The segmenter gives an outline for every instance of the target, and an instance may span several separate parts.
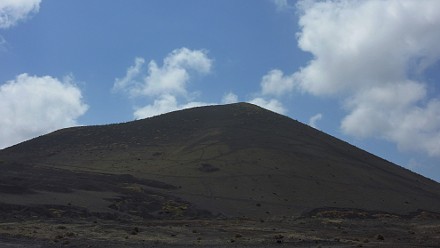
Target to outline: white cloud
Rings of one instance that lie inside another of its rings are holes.
[[[136,94],[136,90],[134,89],[140,88],[144,87],[143,86],[142,78],[138,78],[143,76],[143,73],[142,68],[146,61],[142,58],[135,58],[135,64],[127,69],[127,71],[125,77],[121,79],[116,79],[114,84],[113,91],[117,91],[122,90],[126,91],[131,94],[130,95],[134,96]]]
[[[295,81],[293,75],[289,75],[285,76],[282,71],[275,69],[276,70],[272,70],[262,78],[261,85],[261,93],[264,95],[269,95],[280,96],[287,93],[292,91],[294,88]]]
[[[139,108],[134,112],[134,116],[136,119],[140,119],[158,115],[168,112],[170,112],[179,109],[176,97],[175,97],[171,95],[164,95],[156,99],[155,99],[153,104],[145,106],[141,108]]]
[[[152,100],[152,103],[135,109],[134,116],[137,119],[149,117],[176,110],[198,106],[209,105],[208,103],[192,101],[191,96],[198,95],[194,92],[188,92],[187,87],[192,77],[195,73],[203,75],[211,72],[212,65],[212,61],[208,56],[206,50],[191,50],[187,48],[181,48],[173,51],[164,58],[162,66],[160,66],[152,59],[145,68],[145,59],[136,57],[134,65],[128,68],[125,77],[116,79],[113,88],[114,91],[123,91],[127,93],[133,98],[146,98]]]
[[[424,68],[440,58],[440,34],[437,30],[440,23],[440,17],[437,13],[440,9],[440,1],[384,1],[373,0],[369,1],[329,1],[308,3],[304,9],[299,21],[301,31],[298,35],[298,44],[301,49],[314,54],[314,59],[297,73],[302,88],[306,91],[316,95],[324,95],[355,91],[386,83],[398,83],[406,78],[409,73],[409,67]]]
[[[312,128],[317,128],[317,122],[322,119],[323,115],[320,113],[317,114],[313,116],[309,119],[309,126],[314,127]]]
[[[248,102],[256,105],[267,109],[280,114],[286,114],[287,111],[282,104],[282,103],[275,99],[273,99],[267,100],[263,98],[257,97]]]
[[[164,94],[154,99],[153,103],[136,109],[134,113],[135,119],[140,119],[159,115],[165,113],[173,111],[196,107],[211,105],[217,105],[218,103],[213,102],[211,103],[194,101],[190,101],[183,103],[179,103],[177,97],[169,94]],[[270,110],[284,115],[287,111],[279,101],[275,99],[266,100],[262,98],[256,98],[249,101],[251,103]],[[230,93],[223,97],[221,104],[235,103],[238,100],[236,94]]]
[[[30,15],[38,12],[41,0],[0,0],[0,28],[9,28],[15,25],[20,21],[27,19]]]
[[[324,1],[303,0],[297,4],[300,16],[299,21],[300,31],[297,35],[299,48],[314,55],[307,65],[291,75],[285,75],[280,71],[273,71],[266,75],[266,83],[261,86],[267,94],[277,95],[298,89],[316,96],[333,96],[345,98],[345,110],[349,111],[341,123],[341,128],[345,133],[359,137],[379,137],[395,143],[401,150],[417,150],[432,156],[440,156],[440,108],[438,96],[427,93],[427,83],[420,81],[425,70],[440,60],[440,33],[437,29],[440,25],[440,1],[420,1],[416,0],[398,1],[382,1],[378,0],[360,1],[334,0]],[[288,80],[283,83],[271,83],[283,80]],[[280,1],[282,6],[284,1]]]
[[[77,125],[76,119],[85,113],[88,107],[82,100],[81,90],[72,83],[72,79],[67,77],[63,82],[55,78],[48,76],[39,77],[22,74],[0,86],[0,149],[54,130],[69,126]]]
[[[382,89],[381,95],[386,98],[386,101],[395,102],[396,107],[386,103],[381,105],[381,101],[375,101],[378,95],[366,93],[357,100],[351,113],[344,118],[341,125],[344,132],[354,136],[362,137],[377,136],[396,143],[401,150],[410,151],[418,151],[426,153],[431,156],[440,157],[440,102],[437,98],[429,100],[426,105],[419,106],[408,102],[402,102],[398,100],[392,100],[394,97],[399,98],[410,98],[418,95],[418,92],[412,93],[408,87],[404,90],[395,89],[389,88]],[[426,98],[423,94],[420,99]],[[373,91],[380,89],[374,89]]]
[[[380,136],[393,132],[404,124],[405,116],[409,113],[411,109],[415,108],[417,103],[426,97],[426,90],[423,84],[417,83],[410,80],[405,83],[384,85],[375,87],[367,90],[359,91],[357,94],[347,101],[346,106],[350,113],[343,119],[341,127],[345,133],[359,137],[365,137],[377,135]]]
[[[210,105],[214,105],[216,103],[194,102],[188,102],[184,104],[179,104],[175,96],[166,94],[159,97],[154,100],[153,104],[149,105],[139,108],[134,112],[134,116],[136,119],[140,119],[154,116],[173,111],[202,106]]]
[[[281,114],[287,114],[287,109],[283,105],[281,101],[277,99],[283,95],[292,91],[294,87],[294,75],[290,76],[284,75],[282,71],[276,69],[270,71],[262,77],[260,84],[261,90],[257,93],[253,99],[248,102]],[[268,100],[264,97],[276,97]]]
[[[221,103],[226,104],[237,103],[238,101],[238,96],[235,94],[231,92],[228,93],[223,96]]]
[[[174,95],[187,96],[187,92],[186,88],[191,76],[191,72],[195,72],[201,74],[208,74],[211,70],[212,64],[212,60],[207,56],[207,52],[203,50],[192,50],[185,48],[173,50],[163,61],[163,65],[159,66],[154,60],[150,61],[147,67],[147,70],[143,71],[144,59],[140,58],[135,58],[135,65],[129,68],[124,78],[115,80],[114,90],[123,90],[129,92],[132,97],[144,96],[155,97],[165,94],[170,94]]]

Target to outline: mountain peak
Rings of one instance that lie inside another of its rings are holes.
[[[268,212],[275,216],[298,215],[322,208],[359,209],[404,214],[421,209],[440,212],[440,189],[439,184],[386,161],[299,122],[249,103],[238,103],[224,105],[200,107],[173,112],[150,118],[119,124],[70,128],[51,133],[4,150],[0,151],[1,166],[9,168],[7,174],[0,176],[0,180],[7,180],[8,173],[20,174],[17,168],[27,173],[23,180],[15,183],[25,190],[31,192],[46,190],[84,190],[84,186],[74,183],[70,186],[64,182],[75,180],[75,174],[81,173],[81,177],[96,181],[93,187],[103,191],[110,190],[126,195],[120,187],[134,182],[150,189],[152,184],[161,186],[154,190],[166,195],[165,199],[178,199],[206,213],[236,217],[243,216],[260,218]],[[33,175],[44,175],[54,188],[41,186]],[[115,180],[116,186],[109,187],[99,175],[107,175]],[[149,216],[158,209],[146,207]],[[168,189],[167,193],[161,192],[164,188]],[[265,207],[255,207],[257,203]]]

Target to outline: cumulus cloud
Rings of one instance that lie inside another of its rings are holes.
[[[366,91],[360,93],[347,103],[351,111],[343,120],[341,125],[344,132],[354,136],[361,137],[378,136],[397,143],[398,147],[402,150],[411,150],[424,152],[431,156],[440,157],[440,101],[437,99],[431,99],[425,104],[421,104],[420,101],[425,101],[427,92],[423,85],[412,82],[408,83],[376,88]]]
[[[146,69],[143,68],[145,61],[143,58],[136,58],[135,63],[132,67],[128,68],[127,72],[124,78],[115,80],[114,90],[122,90],[126,91],[133,97],[143,96],[156,97],[165,94],[170,94],[183,96],[187,96],[187,92],[186,88],[191,76],[192,72],[203,74],[208,74],[211,70],[212,64],[212,60],[207,56],[207,52],[203,50],[191,50],[187,48],[173,50],[163,61],[162,67],[153,60],[149,62]]]
[[[187,48],[181,48],[173,51],[165,57],[160,67],[153,59],[147,66],[144,58],[136,58],[134,64],[127,69],[126,74],[123,78],[116,78],[113,87],[113,92],[121,91],[126,93],[132,98],[140,98],[149,100],[152,103],[139,107],[135,107],[134,118],[139,119],[159,115],[164,113],[187,108],[218,104],[213,102],[194,101],[194,97],[197,93],[188,91],[188,85],[194,74],[205,75],[211,72],[212,68],[213,60],[208,57],[207,51],[203,50],[191,50]],[[281,96],[284,91],[289,91],[293,86],[293,80],[278,70],[274,70],[261,79],[261,92],[257,96],[247,102],[249,102],[278,113],[285,114],[287,111],[279,100],[275,99],[266,100],[265,96]],[[220,102],[223,104],[234,103],[238,102],[238,96],[231,92],[224,94]]]
[[[127,69],[126,74],[122,79],[117,78],[115,81],[113,88],[113,91],[124,91],[129,92],[131,96],[135,96],[138,91],[139,91],[138,88],[142,88],[143,87],[145,83],[143,82],[144,80],[142,77],[144,72],[142,70],[145,63],[145,60],[142,58],[135,58],[135,64]]]
[[[384,134],[392,132],[402,124],[404,118],[417,103],[426,97],[426,90],[424,85],[410,81],[405,83],[393,84],[374,87],[367,90],[361,91],[346,101],[346,107],[351,112],[342,120],[342,129],[347,133],[359,137],[366,137],[375,135],[379,131]]]
[[[193,101],[184,103],[185,104],[180,104],[175,96],[167,94],[161,96],[154,100],[153,104],[148,105],[138,109],[134,112],[134,116],[136,119],[140,119],[158,115],[169,112],[183,109],[204,106],[209,105],[213,105],[216,103],[197,102]]]
[[[41,0],[0,0],[0,28],[6,29],[11,27],[15,25],[19,22],[24,20],[28,18],[29,16],[38,12]]]
[[[135,64],[127,69],[126,75],[122,78],[116,78],[113,88],[114,91],[122,91],[128,93],[131,98],[145,98],[153,102],[143,107],[135,108],[134,117],[137,119],[149,117],[176,110],[204,105],[208,105],[208,103],[194,101],[190,98],[195,92],[188,92],[188,84],[195,74],[204,75],[210,73],[213,61],[208,56],[207,51],[203,50],[191,50],[187,48],[181,48],[173,51],[165,57],[160,67],[153,59],[145,67],[145,60],[142,58],[135,58]]]
[[[312,54],[313,58],[303,67],[291,75],[286,75],[275,70],[268,73],[265,78],[291,79],[293,83],[272,83],[268,80],[266,92],[275,95],[282,92],[297,90],[317,96],[345,97],[344,108],[347,112],[341,123],[341,129],[347,134],[359,137],[379,137],[395,143],[401,150],[417,150],[433,156],[440,156],[440,141],[439,99],[436,95],[427,93],[428,83],[420,80],[425,70],[440,60],[440,33],[437,29],[440,25],[440,1],[420,1],[416,0],[398,1],[382,1],[378,0],[360,1],[334,0],[324,1],[303,0],[297,4],[300,31],[297,35],[299,48]],[[289,85],[289,87],[278,86],[281,91],[271,90],[273,85]]]
[[[259,97],[256,97],[248,102],[256,105],[267,109],[280,114],[286,114],[287,110],[286,109],[281,102],[276,99],[273,99],[267,100],[263,98]]]
[[[275,69],[270,71],[262,77],[260,84],[260,91],[255,95],[253,99],[249,100],[248,102],[281,114],[286,114],[287,110],[279,99],[281,97],[285,94],[292,91],[295,85],[294,75],[285,75],[281,70]]]
[[[0,86],[0,127],[0,149],[54,130],[70,126],[77,125],[77,118],[85,113],[88,107],[83,101],[80,89],[72,83],[71,77],[67,77],[62,81],[52,77],[48,76],[39,77],[26,74],[22,74],[17,76],[14,80],[9,81]]]
[[[300,18],[301,31],[298,37],[298,43],[300,48],[313,54],[314,58],[308,65],[296,73],[300,86],[304,91],[317,95],[342,95],[348,97],[346,108],[350,113],[342,120],[341,127],[344,132],[353,136],[364,137],[377,136],[396,143],[401,150],[418,150],[433,156],[440,156],[440,125],[438,99],[429,97],[426,91],[426,83],[412,80],[413,76],[423,72],[429,66],[440,59],[440,33],[436,31],[440,23],[440,17],[436,14],[440,9],[440,2],[436,1],[328,1],[309,3],[303,9],[303,14]]]
[[[260,84],[260,90],[258,93],[254,94],[254,98],[248,101],[248,102],[267,109],[280,114],[286,114],[287,110],[279,99],[281,96],[293,90],[294,84],[293,76],[284,75],[282,71],[276,69],[269,72],[269,73],[262,77]]]
[[[301,49],[314,54],[314,59],[297,73],[300,80],[301,87],[308,92],[318,95],[337,94],[342,92],[361,90],[373,86],[400,82],[408,77],[412,70],[423,68],[438,60],[440,56],[440,46],[438,42],[440,38],[440,33],[436,31],[440,22],[440,16],[436,14],[440,9],[440,1],[383,1],[373,0],[371,1],[336,1],[314,2],[303,6],[303,13],[299,21],[301,31],[298,35],[298,44]]]
[[[309,119],[309,126],[314,127],[312,128],[317,128],[317,122],[322,119],[323,115],[320,113],[317,114],[313,116]]]
[[[284,75],[282,71],[275,69],[276,70],[272,70],[262,78],[261,85],[261,93],[264,95],[269,95],[280,96],[287,93],[292,91],[294,88],[295,81],[294,79],[294,75]]]

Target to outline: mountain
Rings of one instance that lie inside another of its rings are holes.
[[[173,112],[150,118],[125,123],[100,126],[83,126],[63,129],[22,143],[0,151],[0,207],[4,219],[13,216],[106,216],[110,218],[150,218],[154,219],[231,217],[256,218],[298,217],[314,211],[334,209],[348,209],[405,215],[422,210],[440,213],[440,184],[380,158],[324,133],[294,120],[248,103],[201,107]]]

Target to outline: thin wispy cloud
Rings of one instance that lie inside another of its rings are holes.
[[[280,11],[282,11],[291,10],[295,8],[294,6],[290,4],[288,0],[271,0],[275,5],[277,10]]]
[[[319,120],[320,121],[323,117],[324,116],[320,113],[317,114],[313,116],[309,119],[309,125],[314,128],[318,128],[317,124]]]
[[[221,103],[226,104],[237,103],[238,101],[238,96],[232,92],[228,92],[230,93],[225,94],[222,99]]]

